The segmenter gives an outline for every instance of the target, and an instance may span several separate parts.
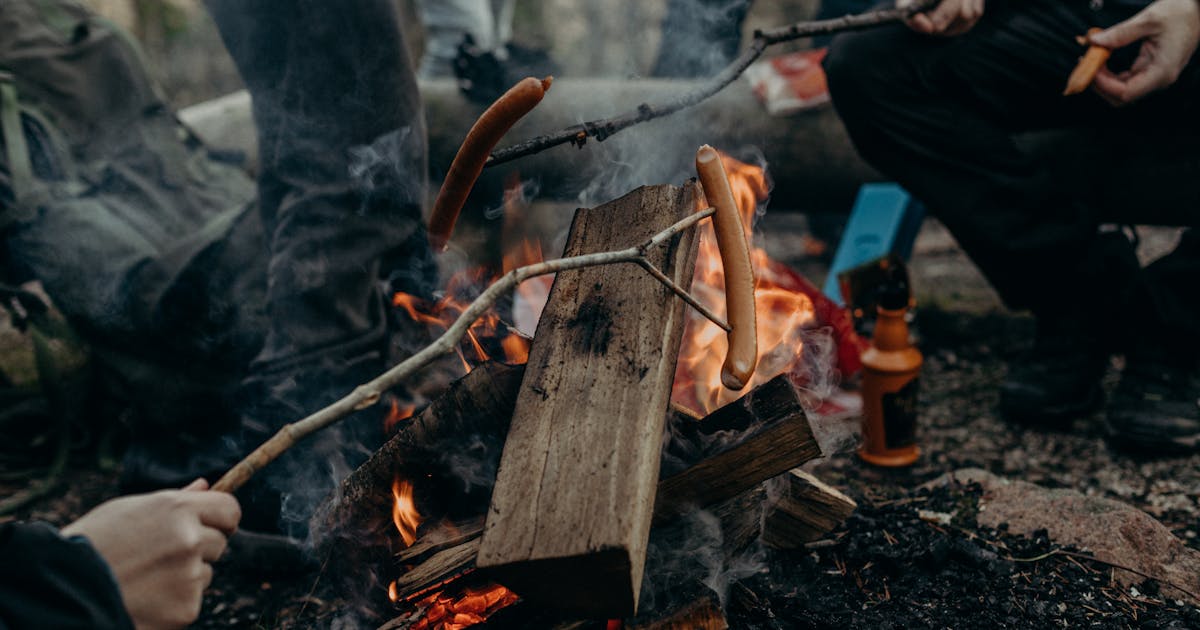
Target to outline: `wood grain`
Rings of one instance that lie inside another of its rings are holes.
[[[478,566],[535,605],[553,606],[585,617],[614,618],[635,613],[658,479],[663,430],[684,320],[683,303],[641,270],[623,265],[559,273],[537,330],[500,465],[478,557]],[[696,210],[697,187],[692,182],[682,187],[646,186],[608,204],[576,212],[564,256],[633,246]],[[683,288],[690,287],[696,252],[695,231],[682,234],[669,246],[646,252],[651,261]]]

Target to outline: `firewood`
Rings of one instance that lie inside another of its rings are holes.
[[[784,484],[782,494],[774,504],[767,509],[763,522],[762,538],[765,543],[780,549],[794,549],[821,538],[840,525],[853,513],[857,506],[853,500],[810,474],[798,469],[793,469],[779,480]]]
[[[453,535],[438,538],[431,536],[424,537],[411,546],[395,554],[392,561],[398,565],[415,564],[434,554],[449,548],[458,546],[479,538],[483,528],[483,519],[477,519],[467,524],[457,527]]]
[[[684,433],[670,447],[684,450],[679,444],[709,444],[708,450],[721,449],[717,452],[703,452],[703,459],[688,469],[663,479],[659,485],[655,510],[655,524],[674,518],[691,507],[707,505],[736,496],[742,492],[821,455],[796,391],[785,376],[778,376],[740,399],[723,407],[692,427],[682,424]],[[724,431],[734,431],[740,428],[750,434],[744,437],[739,436],[732,446],[720,446],[730,442],[703,438]]]
[[[395,580],[395,590],[400,600],[409,601],[443,585],[456,578],[470,572],[480,545],[480,539],[476,536],[461,544],[441,550]]]
[[[726,630],[730,627],[718,602],[712,596],[705,596],[695,600],[688,604],[661,618],[652,621],[627,625],[627,630]]]
[[[477,563],[532,604],[557,607],[585,617],[617,617],[634,613],[639,593],[659,471],[663,431],[684,320],[683,305],[657,281],[623,267],[582,269],[558,274],[538,327],[502,457]],[[564,256],[609,249],[640,241],[694,211],[698,200],[695,183],[680,188],[669,186],[644,187],[596,209],[580,209],[576,214]],[[680,235],[672,245],[646,254],[677,285],[690,286],[698,241],[692,231]]]
[[[502,444],[524,367],[489,362],[451,385],[445,393],[404,424],[397,433],[342,483],[336,495],[315,515],[311,528],[324,557],[337,567],[345,567],[347,575],[370,574],[369,567],[387,563],[400,544],[391,517],[392,500],[391,486],[397,475],[404,479],[422,479],[417,493],[441,493],[473,504],[486,504],[491,488],[481,489],[482,496],[473,499],[463,492],[449,461],[443,457],[478,436],[482,443]],[[462,517],[479,516],[483,511],[477,510]]]

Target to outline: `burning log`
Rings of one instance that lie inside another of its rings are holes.
[[[495,462],[506,433],[524,368],[489,362],[452,384],[444,394],[404,424],[388,442],[342,483],[336,497],[316,514],[310,530],[323,537],[317,543],[326,551],[322,555],[348,575],[355,575],[368,567],[381,565],[398,550],[399,544],[391,517],[394,499],[390,489],[396,479],[423,479],[419,493],[433,493],[457,503],[475,506],[486,504],[490,496],[490,486],[464,492],[446,455],[456,453],[474,438],[480,443],[496,445]],[[482,515],[482,509],[459,510],[464,518]],[[476,454],[485,467],[489,458]],[[447,491],[448,484],[457,484]]]
[[[794,549],[821,538],[837,527],[853,513],[858,506],[852,499],[806,472],[795,468],[779,480],[785,484],[782,496],[766,510],[763,520],[762,538],[765,543],[780,549]]]
[[[531,602],[570,610],[591,617],[623,616],[636,610],[658,478],[663,431],[684,321],[684,304],[653,279],[614,266],[559,273],[540,321],[506,442],[479,551],[478,565]],[[564,257],[619,247],[656,232],[694,211],[698,202],[695,183],[681,188],[666,186],[644,187],[605,205],[577,211]],[[697,240],[693,232],[680,235],[671,247],[649,252],[653,263],[683,288],[691,284]]]
[[[731,555],[759,538],[762,510],[768,503],[768,492],[761,482],[779,473],[774,471],[782,464],[784,471],[821,455],[795,392],[784,377],[777,377],[735,402],[700,420],[674,413],[670,420],[670,441],[663,451],[663,470],[684,469],[659,481],[654,528],[668,526],[687,506],[691,509],[706,509],[719,519],[723,533],[722,550]],[[397,565],[407,566],[428,556],[433,565],[413,575],[411,571],[398,580],[392,599],[409,601],[459,575],[474,569],[474,558],[465,550],[478,548],[478,529],[469,526],[460,529],[461,537],[451,543],[422,541],[394,556]],[[719,491],[695,493],[691,490],[708,482],[718,468],[713,461],[725,462],[727,475],[737,481],[723,485]],[[688,493],[688,500],[676,501],[661,498],[676,490]],[[387,484],[379,484],[376,493],[386,496]],[[757,456],[774,463],[763,466],[754,462]],[[672,510],[660,516],[657,509]],[[771,448],[771,442],[779,442],[779,448]],[[453,544],[454,551],[447,550],[447,544]]]

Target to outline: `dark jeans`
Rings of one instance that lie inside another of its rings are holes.
[[[838,36],[825,63],[833,102],[861,156],[921,199],[947,227],[1011,308],[1029,308],[1038,316],[1078,318],[1080,329],[1115,343],[1132,330],[1130,343],[1172,348],[1178,356],[1193,356],[1200,343],[1200,237],[1191,228],[1173,253],[1139,271],[1131,243],[1118,233],[1099,234],[1097,227],[1106,220],[1133,223],[1164,222],[1191,227],[1200,225],[1196,173],[1184,174],[1199,158],[1197,107],[1200,103],[1200,68],[1194,61],[1172,87],[1125,108],[1112,108],[1092,93],[1066,98],[1060,93],[1082,50],[1073,39],[1091,26],[1108,26],[1132,15],[1136,8],[1121,5],[1093,10],[1084,0],[1031,0],[989,3],[983,20],[968,34],[954,38],[924,37],[898,25]],[[1072,165],[1091,177],[1082,185],[1060,174],[1063,166],[1018,144],[1019,132],[1068,128],[1088,139],[1089,151],[1075,151]],[[1114,54],[1113,66],[1130,63],[1133,50]]]
[[[259,204],[268,238],[268,337],[258,363],[266,369],[323,348],[343,344],[383,328],[382,310],[374,284],[381,258],[406,244],[418,227],[425,188],[426,139],[419,97],[394,4],[389,0],[358,0],[348,3],[331,3],[324,0],[297,0],[284,9],[270,0],[208,0],[208,6],[252,96],[260,149]]]
[[[261,153],[258,199],[266,235],[268,323],[265,342],[244,389],[245,448],[250,448],[285,422],[295,421],[343,396],[383,370],[386,347],[385,303],[379,281],[381,259],[417,268],[430,257],[420,221],[426,181],[426,137],[417,86],[392,0],[297,0],[284,6],[269,0],[207,0],[208,6],[251,94]],[[382,440],[382,426],[377,417],[361,414],[287,454],[263,474],[264,487],[249,503],[281,500],[285,531],[302,534],[309,512],[345,473],[364,459]],[[259,506],[266,517],[281,508]]]
[[[741,28],[754,0],[669,0],[662,26],[662,41],[658,55],[650,75],[657,77],[706,77],[717,73],[738,54],[741,44]]]

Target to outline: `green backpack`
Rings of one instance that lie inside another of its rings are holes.
[[[0,5],[0,266],[9,285],[36,279],[87,345],[108,389],[122,400],[137,401],[139,415],[163,423],[163,431],[193,415],[199,423],[222,403],[261,344],[266,275],[261,221],[254,210],[255,182],[240,168],[212,159],[206,149],[180,125],[150,79],[138,46],[128,35],[75,0],[5,0]]]

